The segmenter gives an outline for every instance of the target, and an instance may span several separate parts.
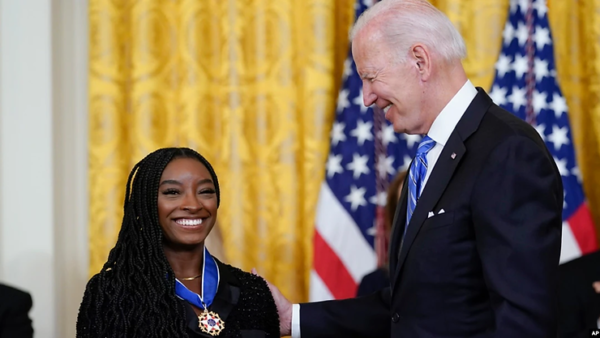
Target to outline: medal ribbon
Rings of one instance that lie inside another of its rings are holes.
[[[220,278],[218,267],[213,257],[209,253],[205,245],[204,250],[204,258],[202,272],[202,287],[200,295],[190,290],[176,278],[175,292],[178,297],[188,302],[201,309],[207,308],[212,304],[217,291]]]

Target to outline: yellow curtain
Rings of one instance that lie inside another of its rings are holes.
[[[89,178],[90,190],[90,275],[100,269],[116,239],[122,216],[122,204],[126,177],[134,163],[156,148],[166,146],[190,146],[204,154],[215,166],[222,185],[223,202],[218,216],[226,261],[245,270],[255,267],[295,302],[308,300],[308,273],[311,267],[314,212],[328,148],[328,140],[347,44],[348,29],[353,19],[354,0],[208,0],[196,1],[128,0],[118,1],[90,0],[89,98],[90,102]],[[568,101],[576,148],[585,188],[596,223],[600,224],[600,170],[599,142],[600,128],[599,48],[600,26],[600,0],[581,0],[577,2],[554,0],[549,3],[559,80]],[[446,13],[465,37],[468,50],[465,66],[473,84],[489,89],[494,75],[494,64],[498,56],[509,0],[433,0],[433,4]]]
[[[128,173],[134,164],[154,149],[166,146],[188,146],[196,149],[212,162],[220,179],[222,195],[218,224],[221,228],[226,261],[247,271],[254,267],[295,302],[307,299],[308,275],[312,254],[312,232],[315,206],[328,149],[328,135],[347,48],[348,27],[353,22],[353,0],[253,0],[210,0],[166,1],[160,0],[118,1],[91,0],[89,9],[90,27],[90,141],[90,275],[99,271],[115,241],[121,222],[124,190]]]

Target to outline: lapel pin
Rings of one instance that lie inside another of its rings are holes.
[[[456,157],[456,153],[452,153],[451,155],[451,159],[453,159],[453,161]]]

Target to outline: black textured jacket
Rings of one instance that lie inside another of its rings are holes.
[[[265,281],[259,277],[236,268],[222,263],[215,258],[220,271],[220,282],[216,296],[209,310],[216,312],[225,323],[225,328],[217,337],[255,338],[272,337],[280,337],[279,326],[279,319],[276,307],[272,296]],[[198,318],[190,305],[186,304],[186,318],[189,338],[204,337],[213,337],[199,330]]]
[[[216,337],[231,338],[274,338],[280,336],[279,325],[279,319],[276,306],[267,284],[262,278],[225,264],[215,259],[219,268],[220,280],[216,296],[208,310],[216,312],[225,324],[225,329]],[[198,318],[189,304],[181,299],[186,311],[184,320],[187,327],[188,338],[213,337],[200,331],[198,324]],[[100,338],[87,318],[94,318],[96,314],[90,313],[83,315],[80,309],[77,325],[77,337],[84,338]],[[109,336],[114,337],[139,337],[135,332],[120,332],[120,328],[114,328],[114,332]],[[86,294],[92,295],[96,284],[93,277],[88,284]],[[146,325],[153,325],[142,318],[140,319]],[[164,337],[168,338],[182,338],[180,337]]]

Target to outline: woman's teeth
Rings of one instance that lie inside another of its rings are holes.
[[[181,225],[189,226],[193,226],[202,224],[202,219],[179,219],[175,222]]]

